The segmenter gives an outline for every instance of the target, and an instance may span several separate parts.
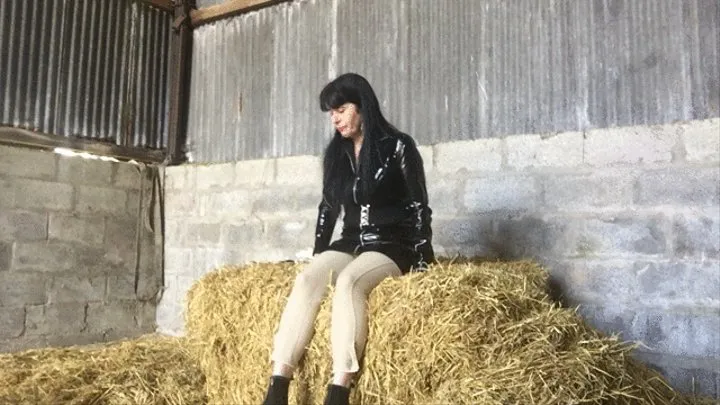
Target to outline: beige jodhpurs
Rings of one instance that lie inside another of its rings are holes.
[[[332,304],[331,325],[331,342],[333,366],[333,373],[353,373],[359,370],[358,358],[362,357],[368,333],[367,300],[371,291],[386,278],[400,276],[401,272],[395,262],[385,255],[377,252],[365,252],[356,257],[349,254],[335,251],[326,251],[314,257],[304,270],[297,276],[274,338],[274,346],[271,359],[275,363],[296,367],[312,337],[315,319],[331,282],[335,287]]]

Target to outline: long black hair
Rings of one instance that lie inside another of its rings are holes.
[[[341,75],[326,85],[322,90],[319,98],[321,110],[325,112],[339,107],[348,102],[356,105],[360,111],[364,139],[359,158],[360,193],[362,200],[367,201],[372,188],[372,177],[382,164],[377,142],[384,137],[396,135],[397,129],[388,122],[381,112],[379,102],[373,89],[367,80],[360,75],[353,73],[347,73]],[[352,141],[343,138],[337,130],[326,148],[323,161],[323,179],[324,189],[331,193],[325,196],[339,202],[341,197],[344,182],[352,178],[351,168],[344,154],[343,143]]]

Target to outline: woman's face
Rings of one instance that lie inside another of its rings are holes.
[[[346,103],[336,108],[330,110],[331,121],[333,125],[344,138],[355,138],[362,135],[361,130],[361,115],[356,105],[352,103]]]

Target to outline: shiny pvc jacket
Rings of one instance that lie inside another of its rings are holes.
[[[379,155],[382,163],[371,181],[371,192],[366,202],[362,200],[360,190],[362,186],[351,140],[342,145],[347,158],[346,163],[352,168],[353,178],[348,181],[342,191],[342,201],[330,201],[330,190],[324,189],[316,226],[314,255],[330,249],[355,254],[370,251],[376,251],[385,254],[394,260],[403,273],[426,270],[428,264],[435,260],[432,244],[431,211],[428,201],[423,163],[414,141],[409,135],[399,134],[395,136],[386,136],[378,141]],[[335,242],[329,243],[342,206],[344,210],[342,237]]]

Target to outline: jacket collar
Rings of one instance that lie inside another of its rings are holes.
[[[354,154],[354,147],[352,141],[348,140],[344,140],[343,143],[343,150],[350,163],[353,173],[357,173],[357,165],[358,167]]]
[[[352,141],[347,139],[343,139],[343,150],[349,161],[350,162],[353,173],[357,173],[358,169],[358,164],[354,154],[354,146]],[[392,149],[388,149],[387,143],[393,141],[394,138],[388,135],[384,135],[379,141],[376,146],[379,150],[381,156],[378,156],[381,161],[380,164],[388,158],[381,152],[386,151],[394,151],[394,146]]]

